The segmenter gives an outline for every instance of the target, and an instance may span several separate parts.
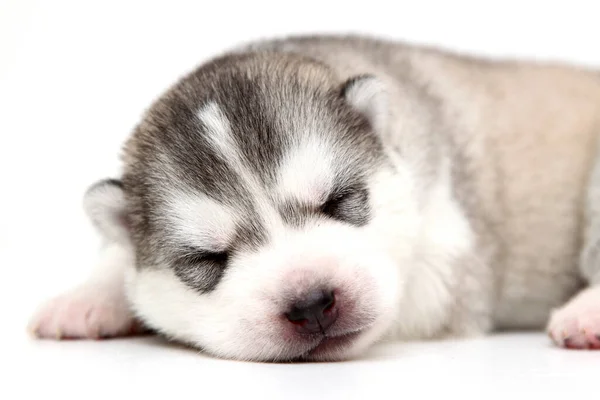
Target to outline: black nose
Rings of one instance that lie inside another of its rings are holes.
[[[300,301],[296,302],[290,311],[286,315],[287,319],[296,326],[296,330],[301,333],[323,333],[336,321],[338,314],[335,296],[333,291],[322,291],[321,290],[311,292],[304,298]]]

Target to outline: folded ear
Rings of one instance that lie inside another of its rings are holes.
[[[388,99],[383,82],[374,76],[370,75],[360,75],[345,82],[342,93],[348,103],[358,111],[362,113],[367,117],[374,129],[378,132],[384,132],[388,121]]]
[[[93,184],[86,192],[84,196],[84,209],[94,225],[105,239],[111,242],[127,243],[130,238],[130,228],[126,209],[125,198],[121,181],[113,179],[106,179]]]

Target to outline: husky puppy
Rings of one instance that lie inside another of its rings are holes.
[[[547,329],[556,345],[575,348],[600,348],[600,173],[598,145],[600,130],[600,75],[594,71],[558,64],[478,59],[449,52],[366,37],[316,36],[254,42],[219,56],[185,76],[151,106],[124,146],[122,177],[93,184],[85,196],[85,209],[105,241],[97,272],[81,286],[44,304],[33,318],[30,328],[40,338],[94,338],[120,336],[149,329],[220,357],[255,361],[338,360],[357,357],[377,341],[470,337],[502,329]]]

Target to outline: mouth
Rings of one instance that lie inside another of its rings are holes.
[[[348,347],[360,335],[361,331],[355,331],[353,332],[331,337],[332,336],[324,336],[320,342],[314,347],[301,356],[300,359],[305,360],[317,360],[325,358],[330,358]]]

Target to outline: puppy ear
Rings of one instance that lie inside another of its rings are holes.
[[[125,243],[129,241],[130,235],[130,230],[128,218],[126,210],[125,198],[121,181],[114,179],[107,179],[97,182],[89,187],[84,196],[84,208],[88,216],[96,228],[105,239],[111,242]]]
[[[343,85],[342,93],[348,103],[354,108],[367,117],[374,129],[378,132],[383,132],[386,127],[388,119],[388,97],[383,82],[374,76],[370,75],[361,75],[350,79]]]

